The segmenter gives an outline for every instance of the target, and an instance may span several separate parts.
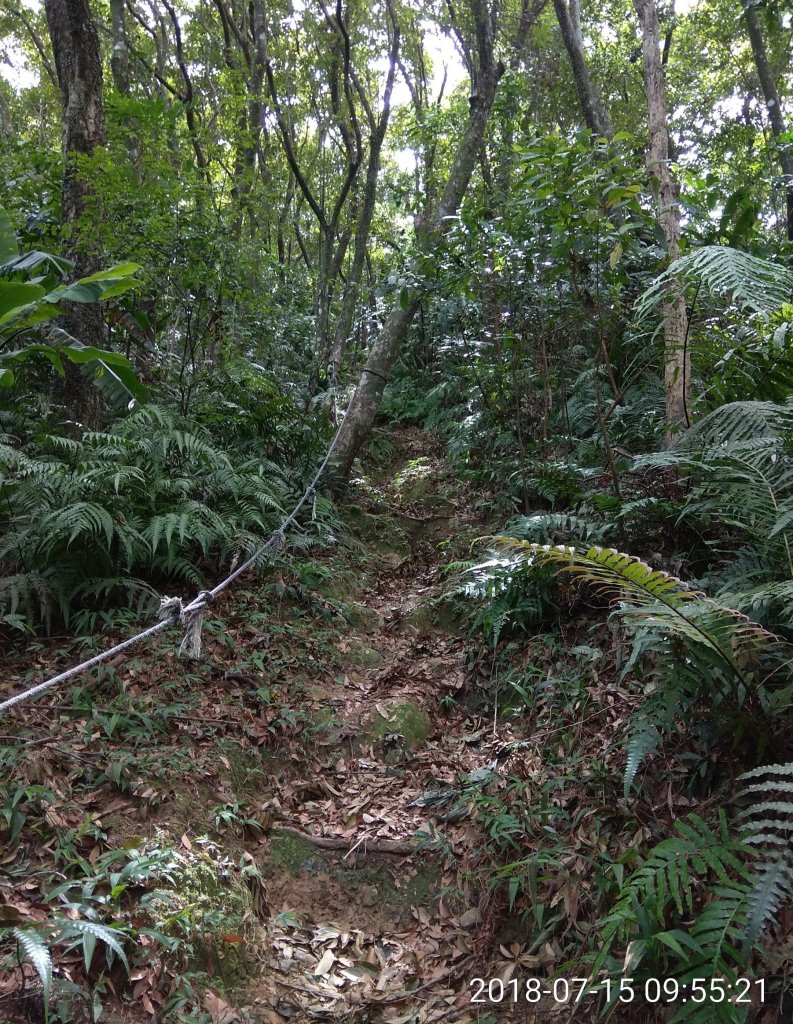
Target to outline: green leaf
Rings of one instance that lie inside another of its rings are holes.
[[[29,283],[0,281],[0,318],[21,307],[31,303],[45,295],[45,290],[40,285]]]
[[[138,379],[130,361],[120,353],[84,345],[74,340],[59,347],[58,351],[73,363],[84,365],[86,373],[91,376],[100,388],[109,391],[112,397],[125,397],[125,402],[132,398],[142,403],[147,402],[147,392]]]
[[[120,264],[80,279],[80,283],[88,283],[98,281],[111,281],[130,277],[142,268],[139,264],[128,262],[129,263]]]
[[[62,927],[61,940],[65,940],[77,935],[83,937],[90,935],[104,943],[121,961],[129,973],[129,963],[123,948],[119,942],[118,935],[112,928],[89,920],[71,920],[59,917],[58,922]]]
[[[14,376],[12,371],[6,368],[0,368],[0,388],[9,388],[13,386],[14,380]]]
[[[94,381],[100,389],[107,391],[110,397],[124,396],[124,400],[128,402],[133,399],[144,405],[148,399],[148,394],[145,388],[137,378],[131,364],[123,365],[100,358],[97,362],[97,368],[93,374]]]
[[[56,349],[49,345],[43,344],[32,344],[22,349],[16,350],[0,355],[0,359],[4,361],[9,360],[13,360],[18,361],[26,359],[31,355],[35,353],[44,355],[53,365],[61,377],[65,375],[62,361]]]
[[[55,316],[61,315],[63,311],[56,305],[42,298],[21,306],[16,307],[0,317],[0,328],[12,327],[18,329],[29,327],[45,322]]]
[[[95,935],[87,931],[83,936],[82,944],[84,961],[86,971],[90,971],[92,961],[97,939]]]
[[[54,289],[47,295],[47,299],[52,302],[61,302],[68,301],[89,304],[121,294],[141,283],[129,275],[112,275],[108,270],[104,276],[93,275],[68,285],[63,285]]]
[[[675,952],[680,957],[681,961],[685,962],[691,957],[683,950],[683,945],[687,946],[693,952],[698,955],[703,955],[703,951],[700,945],[686,933],[680,930],[671,930],[673,931],[660,932],[656,933],[655,938],[660,942]]]
[[[50,275],[60,278],[73,267],[73,263],[68,259],[38,250],[34,250],[21,256],[16,256],[0,264],[0,276],[6,276],[16,273],[24,273],[28,275],[32,272],[44,267],[48,270]]]
[[[94,303],[102,296],[102,288],[100,284],[86,284],[79,281],[69,285],[60,286],[49,293],[47,297],[52,302],[70,301],[80,303]]]

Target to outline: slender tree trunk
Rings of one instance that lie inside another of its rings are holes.
[[[110,0],[110,6],[113,37],[113,48],[111,58],[111,67],[114,84],[117,90],[124,95],[128,95],[130,88],[130,78],[129,51],[126,37],[125,14],[125,0]]]
[[[641,26],[645,89],[647,97],[649,120],[649,146],[646,159],[648,169],[655,180],[659,222],[665,236],[670,264],[678,257],[681,234],[681,225],[677,186],[670,169],[670,158],[664,70],[661,57],[660,29],[654,0],[633,0]],[[672,443],[679,432],[689,426],[688,409],[690,402],[691,377],[690,358],[686,345],[687,313],[681,285],[674,281],[664,307],[664,370],[667,440]]]
[[[478,72],[469,101],[469,116],[467,128],[457,150],[439,205],[434,213],[423,218],[416,229],[421,249],[428,255],[439,246],[452,217],[456,214],[467,188],[481,148],[489,115],[504,66],[494,58],[494,39],[496,27],[496,13],[488,9],[485,0],[472,0],[472,11],[476,25],[479,62]],[[425,289],[419,284],[404,303],[398,299],[393,305],[380,333],[372,346],[341,428],[334,456],[334,462],[339,479],[345,480],[349,477],[354,459],[370,431],[379,407],[385,386],[412,321],[421,303]],[[420,281],[424,272],[419,264],[415,266],[415,278]]]
[[[613,131],[600,95],[590,76],[585,57],[581,33],[578,0],[570,0],[569,7],[567,0],[554,0],[554,6],[563,41],[571,62],[574,81],[586,125],[593,134],[611,138]]]
[[[381,112],[377,120],[361,89],[360,96],[368,117],[369,125],[369,150],[362,206],[356,223],[352,265],[348,277],[341,310],[335,326],[328,367],[328,375],[331,388],[336,386],[358,303],[361,282],[365,265],[372,223],[375,212],[381,153],[390,116],[392,94],[400,44],[400,29],[390,2],[388,8],[392,26],[392,33],[388,72],[384,88]]]
[[[786,227],[788,240],[793,241],[793,158],[789,149],[790,143],[778,141],[785,132],[785,125],[775,80],[769,64],[766,48],[757,15],[757,7],[744,0],[744,11],[751,47],[767,110],[772,132],[777,144],[777,152],[783,175],[786,198]]]
[[[91,194],[90,175],[81,164],[81,159],[90,156],[104,141],[103,77],[98,35],[87,0],[45,0],[45,9],[62,103],[62,139],[64,166],[61,201],[61,217],[65,243],[65,253],[74,263],[74,276],[78,278],[97,271],[101,265],[97,240],[86,236],[81,220],[87,213],[87,202]],[[76,417],[92,426],[98,422],[99,409],[95,391],[72,364],[68,364],[63,398]],[[66,328],[81,344],[104,347],[104,325],[101,310],[97,304],[72,304],[66,319]]]
[[[130,56],[127,38],[125,0],[110,0],[113,46],[110,63],[115,88],[123,96],[130,96]],[[140,140],[137,133],[136,118],[125,118],[128,130],[127,146],[130,162],[134,170],[138,184],[140,184],[139,163],[141,152]]]

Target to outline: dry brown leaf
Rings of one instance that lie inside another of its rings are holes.
[[[204,995],[204,1007],[210,1015],[213,1024],[232,1024],[240,1019],[237,1014],[228,1003],[224,1000],[216,993],[210,990]]]

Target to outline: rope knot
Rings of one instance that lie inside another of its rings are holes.
[[[191,659],[197,659],[201,656],[202,638],[202,627],[206,611],[214,604],[215,596],[210,590],[201,590],[196,597],[184,610],[187,617],[187,626],[184,637],[179,649],[179,656],[183,655]]]
[[[181,598],[163,596],[160,600],[160,605],[157,616],[161,620],[169,620],[174,623],[182,621],[184,614],[184,607]]]
[[[283,529],[277,529],[272,535],[266,546],[270,551],[280,551],[285,546],[286,540],[286,536]]]

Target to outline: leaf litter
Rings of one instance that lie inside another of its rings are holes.
[[[214,831],[226,878],[245,882],[253,900],[244,927],[212,936],[214,946],[246,950],[254,965],[230,984],[211,985],[218,968],[213,950],[203,953],[208,979],[200,1004],[215,1024],[328,1020],[400,1024],[482,1020],[469,1003],[473,975],[508,978],[559,964],[563,949],[552,935],[529,949],[523,941],[498,942],[500,923],[518,911],[482,882],[482,833],[472,808],[474,794],[504,788],[507,779],[523,779],[525,801],[547,776],[540,754],[550,738],[537,732],[539,723],[494,722],[456,700],[471,685],[467,638],[435,624],[431,609],[444,590],[438,543],[460,533],[472,539],[483,531],[461,495],[445,496],[442,516],[435,495],[411,503],[384,485],[359,495],[361,508],[381,525],[383,510],[405,524],[409,551],[398,558],[368,556],[367,620],[351,627],[330,601],[314,592],[263,616],[255,582],[220,604],[218,629],[209,622],[204,662],[184,667],[167,644],[98,673],[88,685],[26,706],[15,719],[8,762],[14,782],[24,790],[24,821],[2,861],[0,923],[41,925],[50,912],[44,901],[56,851],[67,837],[75,856],[92,866],[108,855],[168,834],[185,865],[209,856],[200,836]],[[140,932],[131,982],[110,972],[119,1019],[159,1021],[184,969],[170,961],[163,943]],[[543,900],[575,930],[586,889],[583,861],[600,840],[593,820],[583,813],[569,859],[569,881],[543,893]],[[592,680],[603,721],[581,737],[591,751],[613,757],[614,739],[633,699],[611,679]],[[0,974],[0,998],[23,1007],[37,980],[25,963]],[[66,949],[53,948],[55,976],[84,985],[93,981],[78,956]],[[147,886],[144,881],[116,906],[116,919],[134,929],[144,925],[136,899]],[[133,706],[142,724],[122,736],[114,692]],[[54,642],[43,644],[38,667],[50,669],[71,657]],[[403,430],[399,442],[408,453],[425,452],[427,437]],[[5,656],[6,675],[15,689],[30,664]],[[283,839],[298,843],[287,866],[273,856]],[[438,487],[452,475],[437,456],[433,466]],[[31,843],[28,825],[45,832],[42,842]],[[273,571],[284,590],[289,569]],[[332,625],[317,630],[317,614]]]

